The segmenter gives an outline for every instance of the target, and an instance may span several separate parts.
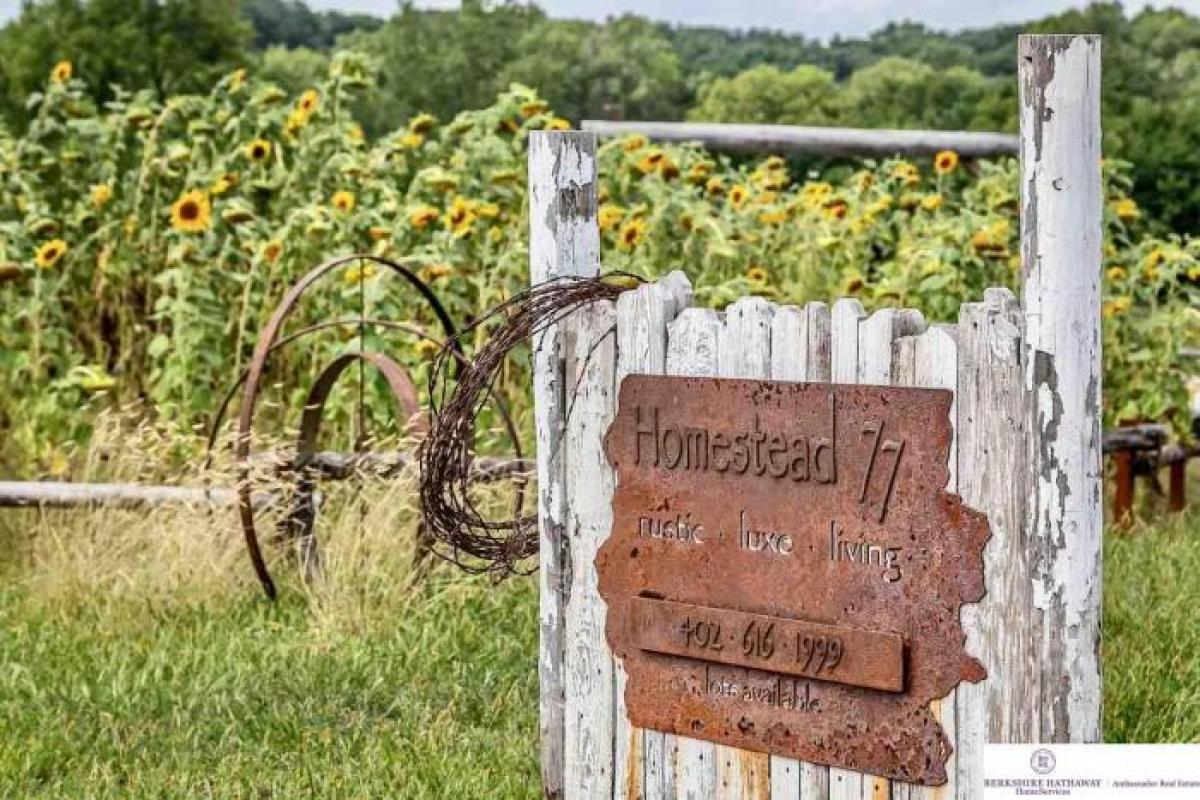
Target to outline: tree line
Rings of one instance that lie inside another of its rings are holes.
[[[1104,2],[1023,24],[944,33],[915,23],[893,23],[867,36],[819,41],[800,34],[664,24],[630,14],[598,22],[551,19],[533,3],[464,1],[456,11],[418,10],[405,1],[390,19],[311,10],[300,0],[26,0],[20,15],[0,31],[0,112],[10,129],[26,124],[26,98],[39,90],[56,61],[68,59],[102,104],[118,90],[150,88],[159,96],[207,91],[219,74],[247,65],[292,92],[301,91],[326,72],[333,48],[356,48],[374,57],[381,74],[380,84],[357,110],[369,133],[386,132],[420,111],[448,120],[460,109],[487,106],[498,91],[515,82],[533,86],[566,118],[685,119],[876,127],[1014,130],[1016,126],[1015,39],[1019,32],[1096,32],[1104,35],[1104,131],[1106,156],[1134,163],[1136,199],[1146,213],[1172,230],[1200,231],[1200,19],[1177,9],[1146,9],[1130,14],[1117,2]]]

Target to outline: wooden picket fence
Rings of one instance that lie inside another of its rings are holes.
[[[980,798],[984,742],[1096,741],[1100,736],[1100,577],[1102,537],[1099,324],[1102,190],[1099,173],[1099,37],[1034,36],[1020,40],[1023,298],[998,288],[960,309],[956,323],[931,325],[916,310],[884,309],[868,315],[856,298],[793,307],[746,296],[720,312],[692,306],[690,282],[680,272],[588,308],[546,332],[535,345],[535,376],[541,552],[541,746],[544,795],[551,798],[742,798],[860,800],[864,798]],[[624,674],[605,641],[605,605],[597,592],[596,552],[611,530],[614,475],[601,449],[622,378],[633,373],[940,387],[955,391],[949,488],[989,516],[993,536],[985,550],[986,597],[962,610],[968,650],[988,668],[985,682],[962,684],[933,708],[953,747],[946,786],[925,787],[632,727],[624,712]],[[594,134],[583,132],[533,133],[529,153],[532,280],[599,273]]]

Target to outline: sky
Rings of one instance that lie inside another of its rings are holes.
[[[1084,4],[1086,0],[535,0],[550,16],[602,20],[607,16],[630,12],[669,22],[737,28],[770,28],[802,33],[814,38],[827,39],[835,35],[861,36],[894,21],[914,20],[940,30],[955,30],[971,27],[983,27],[1002,22],[1021,22]],[[367,12],[388,17],[397,7],[397,0],[307,0],[312,8]],[[1200,0],[1155,0],[1151,5],[1180,7],[1200,16]],[[0,0],[0,22],[19,12],[20,0]],[[416,0],[416,6],[426,8],[455,8],[459,0]],[[1142,0],[1128,0],[1125,5],[1132,12],[1145,4]]]

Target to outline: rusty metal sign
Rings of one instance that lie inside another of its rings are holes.
[[[983,667],[967,653],[959,609],[984,595],[982,550],[990,534],[986,518],[947,491],[951,393],[944,390],[633,375],[620,386],[619,409],[604,444],[617,478],[612,532],[597,556],[600,592],[608,607],[606,637],[627,672],[626,708],[634,725],[927,785],[944,784],[951,744],[928,706],[962,682],[983,679]]]

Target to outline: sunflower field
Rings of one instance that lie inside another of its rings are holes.
[[[221,79],[207,95],[176,96],[159,103],[145,93],[124,93],[96,108],[67,61],[56,66],[43,91],[28,98],[33,122],[20,137],[0,131],[0,295],[6,312],[0,331],[0,429],[3,472],[66,476],[96,409],[135,406],[184,430],[207,422],[226,388],[246,365],[258,330],[289,284],[329,257],[364,251],[406,263],[429,281],[460,325],[528,285],[525,147],[530,130],[568,128],[531,89],[515,84],[491,106],[442,121],[424,113],[390,134],[369,142],[356,119],[375,80],[374,67],[364,55],[340,53],[323,82],[294,97],[239,70]],[[964,163],[948,151],[927,164],[894,159],[804,175],[778,156],[746,164],[690,146],[656,146],[636,135],[601,146],[601,209],[605,267],[651,276],[682,267],[696,285],[698,300],[718,308],[749,292],[785,303],[857,295],[868,308],[903,304],[945,321],[990,285],[1016,286],[1019,275],[1018,165],[1011,160]],[[1200,343],[1200,240],[1145,235],[1123,163],[1105,163],[1109,200],[1106,212],[1104,340],[1106,419],[1183,419],[1186,403],[1179,349]],[[273,356],[270,378],[279,388],[273,408],[293,410],[318,369],[338,352],[363,346],[388,350],[411,369],[419,386],[437,347],[426,341],[346,328]],[[307,322],[353,316],[362,303],[371,316],[405,320],[439,331],[431,311],[404,283],[368,264],[351,264],[301,305]],[[529,402],[525,367],[515,363],[497,388],[527,421]],[[371,405],[381,420],[389,416],[382,392]]]

